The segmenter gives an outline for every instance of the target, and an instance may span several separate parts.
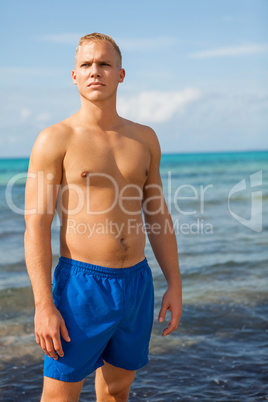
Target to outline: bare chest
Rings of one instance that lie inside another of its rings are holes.
[[[128,184],[134,184],[142,187],[149,173],[150,157],[150,152],[148,147],[140,140],[123,136],[104,137],[98,136],[91,136],[87,138],[80,136],[69,146],[64,159],[63,170],[63,179],[62,184],[75,184],[81,186],[87,185],[98,186],[106,186],[114,181],[120,186]]]

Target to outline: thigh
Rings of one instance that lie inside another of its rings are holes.
[[[79,400],[79,396],[83,385],[84,380],[77,382],[66,382],[47,377],[44,377],[43,391],[42,395],[41,402],[76,402]]]
[[[124,316],[113,335],[109,341],[103,353],[103,359],[112,365],[123,368],[127,370],[137,370],[144,366],[148,363],[149,344],[152,330],[154,311],[154,293],[152,275],[149,266],[145,268],[126,280],[124,297],[125,301],[125,307]]]
[[[117,401],[117,397],[120,397],[120,400],[128,400],[128,396],[131,385],[135,377],[136,371],[131,371],[116,367],[104,361],[104,365],[96,370],[95,386],[96,390],[97,401],[101,401],[108,400],[108,396],[109,397],[113,396]]]
[[[55,292],[56,306],[59,310],[65,322],[71,341],[67,342],[62,338],[62,344],[64,355],[56,360],[45,355],[44,376],[62,381],[73,382],[80,381],[93,372],[99,367],[103,365],[102,353],[114,332],[118,324],[122,318],[122,307],[120,303],[121,288],[119,281],[115,281],[112,292],[111,291],[111,284],[108,278],[100,273],[96,275],[75,267],[70,270],[68,282],[67,280],[64,287],[59,293],[61,297]],[[67,271],[67,268],[63,267],[62,271]]]

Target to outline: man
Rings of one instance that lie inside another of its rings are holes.
[[[134,379],[136,370],[148,363],[148,348],[153,318],[153,296],[152,275],[144,254],[145,242],[145,232],[142,216],[143,209],[146,230],[154,253],[168,283],[168,288],[163,297],[159,318],[160,322],[164,321],[167,309],[171,311],[171,322],[163,331],[163,336],[168,335],[177,328],[181,313],[181,288],[176,239],[172,227],[172,221],[163,196],[159,171],[160,149],[156,134],[149,128],[124,119],[116,113],[116,97],[118,84],[124,82],[125,70],[121,67],[121,52],[111,37],[96,33],[81,38],[76,53],[72,78],[79,91],[81,99],[81,108],[76,114],[57,124],[42,131],[34,144],[30,160],[25,199],[25,247],[26,263],[33,289],[35,304],[35,328],[36,340],[45,353],[44,382],[42,401],[78,401],[84,377],[96,370],[95,382],[97,401],[127,401],[130,387]],[[60,259],[55,271],[52,295],[51,282],[52,253],[51,248],[51,225],[56,207],[60,218]]]

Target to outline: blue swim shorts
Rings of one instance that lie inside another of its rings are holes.
[[[45,355],[44,370],[44,376],[68,382],[78,382],[104,364],[103,360],[117,367],[129,370],[137,370],[148,363],[149,344],[153,323],[154,295],[152,274],[146,258],[135,265],[127,268],[108,268],[74,260],[61,256],[54,272],[53,289],[53,297],[55,305],[63,317],[72,342],[67,342],[61,338],[64,353],[64,357],[60,357],[56,360]]]

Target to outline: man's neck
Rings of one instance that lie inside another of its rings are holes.
[[[116,110],[116,102],[91,102],[81,100],[81,109],[77,112],[77,116],[81,124],[86,126],[93,127],[98,127],[104,130],[111,130],[119,124],[121,119]]]

